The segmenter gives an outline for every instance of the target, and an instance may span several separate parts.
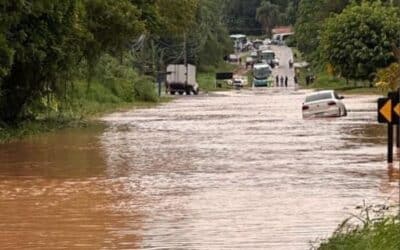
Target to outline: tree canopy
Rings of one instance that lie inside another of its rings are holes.
[[[338,73],[344,77],[352,79],[368,80],[372,81],[375,72],[380,68],[386,67],[395,60],[393,52],[393,45],[398,44],[400,36],[400,19],[396,8],[385,6],[378,2],[374,3],[365,2],[360,5],[352,5],[345,9],[342,13],[327,19],[321,37],[321,53],[326,62],[330,63]]]
[[[223,21],[225,16],[224,8],[225,0],[72,0],[59,1],[39,0],[24,0],[14,1],[0,0],[0,122],[11,123],[17,121],[23,114],[26,107],[49,93],[60,93],[65,82],[74,81],[85,68],[90,81],[90,75],[94,73],[94,69],[99,63],[103,63],[102,57],[109,56],[122,60],[125,54],[133,54],[131,65],[140,70],[149,66],[153,75],[168,63],[183,62],[183,51],[186,46],[189,62],[197,64],[217,65],[228,52],[231,46],[226,26]]]

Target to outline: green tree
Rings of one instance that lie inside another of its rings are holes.
[[[189,30],[194,24],[199,1],[197,0],[158,0],[157,4],[163,25],[163,35],[171,37],[172,36],[181,36],[189,31]]]
[[[395,60],[392,48],[393,44],[398,44],[400,35],[400,19],[396,8],[386,6],[380,3],[369,3],[365,2],[360,5],[353,5],[345,9],[342,13],[329,18],[324,26],[324,30],[321,35],[321,42],[320,47],[323,58],[334,67],[336,72],[340,73],[344,77],[348,79],[372,80],[377,69],[386,67]]]
[[[84,40],[84,58],[86,59],[87,67],[87,93],[90,89],[90,84],[94,69],[100,58],[106,53],[122,58],[123,53],[129,48],[131,41],[137,37],[140,33],[144,32],[144,26],[143,22],[139,20],[140,16],[140,11],[128,0],[84,0],[85,10],[84,23],[87,34]]]
[[[10,70],[3,70],[3,77],[0,84],[1,97],[0,102],[0,120],[9,123],[14,122],[20,115],[25,105],[33,101],[50,89],[54,89],[56,82],[66,75],[71,66],[75,64],[77,57],[80,53],[79,46],[75,43],[79,29],[76,24],[79,13],[79,7],[76,0],[54,1],[5,1],[1,2],[0,10],[2,19],[7,23],[3,29],[6,36],[1,43],[2,51],[6,51],[6,64]]]
[[[295,36],[297,44],[298,49],[305,55],[307,60],[317,60],[319,55],[317,49],[320,43],[320,32],[323,26],[324,20],[334,13],[339,13],[349,4],[349,0],[303,0],[299,3],[296,22],[295,27]]]
[[[245,0],[247,1],[239,0],[225,0],[225,6],[224,4],[225,12],[225,22],[227,26],[230,33],[234,33],[255,34],[257,35],[262,34],[262,27],[260,23],[255,19],[257,10],[261,3],[261,0]]]
[[[274,26],[280,23],[280,15],[279,6],[271,3],[270,1],[263,1],[260,7],[257,9],[256,18],[260,23],[262,23],[264,29],[267,35],[271,36],[272,34],[272,30]]]
[[[400,48],[393,46],[394,47],[393,51],[396,59],[397,59],[397,62],[393,63],[387,67],[383,69],[379,69],[376,76],[375,80],[376,84],[377,87],[385,91],[389,90],[396,91],[399,87],[400,89]]]

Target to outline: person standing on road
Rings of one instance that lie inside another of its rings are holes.
[[[279,75],[276,75],[275,79],[276,77],[276,85],[274,86],[279,87]]]
[[[288,85],[288,76],[285,76],[285,86],[287,89]]]
[[[279,86],[283,87],[284,85],[284,78],[282,75],[280,78],[280,83],[281,85]]]

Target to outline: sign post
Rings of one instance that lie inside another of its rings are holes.
[[[386,123],[388,126],[388,160],[387,158],[388,163],[393,163],[393,125],[397,125],[396,132],[397,130],[396,146],[398,147],[400,146],[399,137],[400,106],[399,97],[399,92],[390,92],[387,98],[382,98],[378,99],[378,123]]]
[[[220,80],[224,80],[233,79],[233,72],[218,72],[220,73],[216,73],[215,80],[215,87],[218,88],[218,87],[220,88],[223,86],[219,83],[217,82]]]
[[[388,157],[387,161],[389,164],[393,163],[393,126],[392,124],[388,124]]]

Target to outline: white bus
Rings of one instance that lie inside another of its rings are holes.
[[[234,42],[234,47],[236,50],[240,50],[240,51],[244,49],[246,42],[247,44],[247,36],[242,34],[233,34],[235,35],[230,35],[231,40]]]
[[[273,38],[272,40],[281,44],[282,44],[290,37],[294,35],[294,33],[292,32],[288,33],[281,33],[275,34],[274,33]]]

